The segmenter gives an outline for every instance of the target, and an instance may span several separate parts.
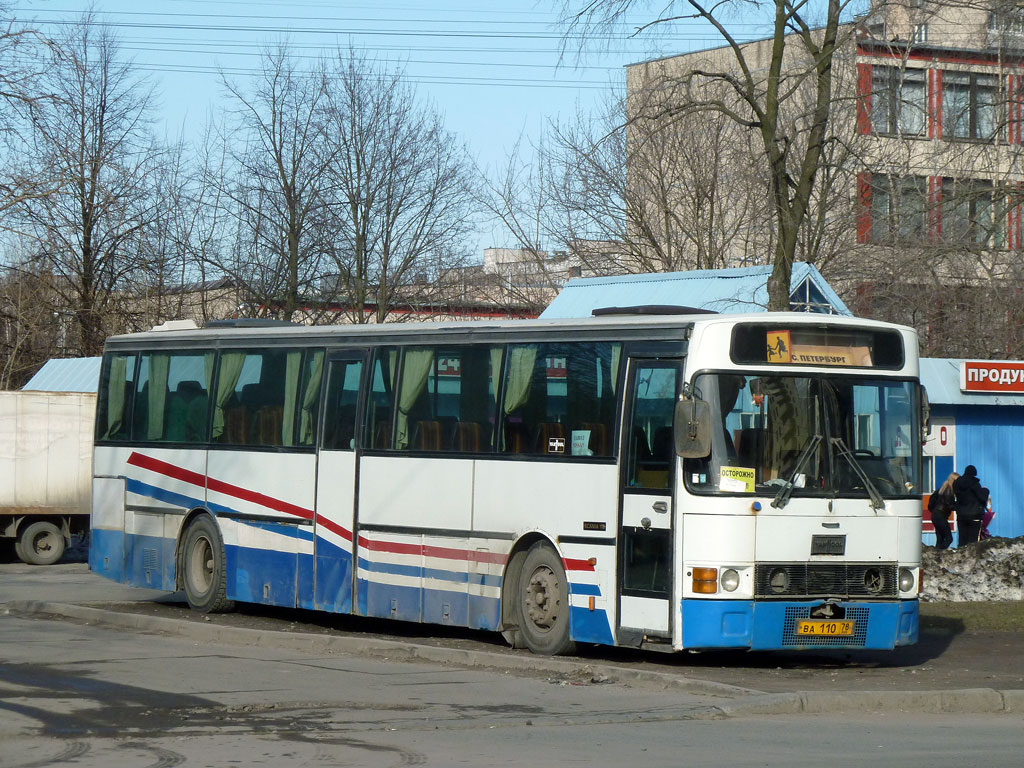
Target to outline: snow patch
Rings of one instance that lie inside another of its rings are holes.
[[[1003,601],[1024,599],[1024,537],[1009,539],[997,537],[959,548],[940,551],[932,547],[923,547],[921,557],[924,584],[919,598],[924,602]]]

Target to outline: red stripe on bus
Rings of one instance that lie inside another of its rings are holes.
[[[312,520],[314,516],[313,511],[255,492],[187,470],[148,456],[133,451],[127,463],[176,479],[217,492],[306,520]]]
[[[368,550],[398,554],[411,555],[497,564],[503,564],[507,558],[505,554],[499,553],[460,549],[427,545],[368,539],[364,536],[360,536],[358,540],[359,546]]]
[[[562,560],[567,571],[586,571],[593,572],[595,569],[593,564],[589,560],[573,559],[565,558]]]
[[[352,539],[352,532],[336,523],[322,516],[318,515],[316,519],[317,526],[321,526],[340,536],[351,543]]]

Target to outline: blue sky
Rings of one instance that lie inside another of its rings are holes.
[[[256,0],[96,0],[92,3],[57,0],[13,0],[13,11],[20,20],[33,19],[44,32],[75,19],[92,6],[99,20],[111,24],[121,41],[123,54],[151,79],[161,97],[160,119],[169,138],[184,130],[187,137],[227,103],[220,87],[220,70],[240,84],[255,71],[259,46],[286,37],[294,49],[313,58],[324,50],[351,46],[402,67],[422,98],[433,103],[444,115],[448,128],[464,141],[482,168],[499,168],[520,135],[535,139],[548,119],[571,118],[579,106],[588,111],[613,88],[622,88],[625,64],[674,53],[721,45],[715,32],[694,22],[684,22],[656,40],[631,37],[628,25],[577,60],[575,46],[563,59],[562,30],[557,24],[560,3],[529,0],[434,0],[425,3],[414,0],[298,0],[291,2]],[[732,27],[740,37],[763,37],[766,27],[738,22]],[[498,244],[499,234],[482,233],[481,245]],[[638,14],[631,22],[649,21],[649,14]]]

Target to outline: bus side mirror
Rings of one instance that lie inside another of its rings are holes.
[[[703,400],[684,396],[676,403],[674,419],[675,452],[682,458],[703,458],[711,453],[711,411],[709,403]]]

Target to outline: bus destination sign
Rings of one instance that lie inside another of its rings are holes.
[[[867,367],[872,365],[870,347],[851,344],[847,345],[807,343],[808,340],[794,339],[792,330],[771,330],[766,332],[767,350],[767,361],[788,364],[846,366],[862,366]]]

